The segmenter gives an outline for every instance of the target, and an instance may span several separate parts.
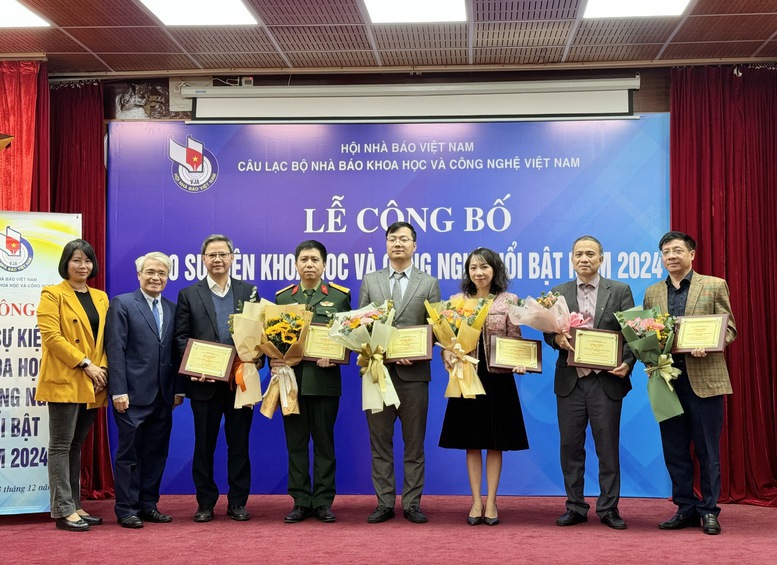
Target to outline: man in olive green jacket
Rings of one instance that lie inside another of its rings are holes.
[[[299,414],[292,414],[283,417],[287,448],[289,453],[288,492],[294,500],[293,510],[284,518],[287,523],[298,523],[314,514],[321,522],[335,522],[331,507],[336,493],[335,480],[336,463],[334,441],[334,429],[341,393],[340,367],[326,358],[315,361],[303,361],[294,367],[299,393]],[[307,240],[299,244],[295,251],[295,260],[300,282],[280,290],[276,295],[276,304],[304,304],[313,313],[311,323],[328,323],[335,313],[351,310],[350,293],[347,288],[322,280],[327,254],[325,246],[316,240]],[[313,440],[313,478],[311,487],[309,455],[309,443]]]

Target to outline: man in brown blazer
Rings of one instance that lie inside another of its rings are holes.
[[[699,525],[701,519],[704,534],[717,535],[721,530],[718,517],[720,509],[717,505],[721,485],[720,472],[720,440],[723,418],[723,395],[733,393],[723,352],[708,352],[699,347],[688,354],[673,354],[674,366],[683,371],[673,384],[685,413],[659,423],[665,461],[672,483],[672,499],[678,510],[674,517],[658,525],[660,529],[673,530]],[[730,305],[728,285],[725,280],[696,273],[692,268],[696,246],[694,239],[682,232],[670,231],[661,238],[659,246],[668,275],[666,279],[647,288],[644,299],[644,308],[656,306],[674,316],[693,315],[728,314],[726,333],[726,345],[736,338],[736,328]],[[694,493],[694,462],[690,452],[691,443],[700,468],[701,500]]]

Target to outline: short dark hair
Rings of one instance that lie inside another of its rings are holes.
[[[417,238],[416,232],[414,228],[410,223],[402,221],[398,221],[393,223],[387,228],[386,233],[386,237],[402,228],[407,228],[411,231],[412,239],[415,242]]]
[[[679,240],[683,241],[687,248],[691,251],[696,250],[696,241],[692,237],[685,233],[678,231],[669,231],[662,237],[657,248],[662,251],[663,246],[670,241],[675,240]]]
[[[201,250],[201,254],[204,254],[209,244],[216,242],[222,241],[226,243],[231,254],[234,252],[234,246],[230,238],[225,235],[221,234],[212,234],[205,239],[202,244]]]
[[[324,245],[318,241],[310,239],[312,240],[306,240],[302,242],[296,247],[295,252],[295,261],[298,259],[301,252],[307,250],[311,249],[315,249],[319,251],[323,261],[326,262],[327,255],[327,251]]]
[[[493,275],[490,286],[490,293],[495,295],[500,293],[506,291],[509,286],[510,282],[504,262],[498,254],[492,250],[484,247],[479,247],[471,252],[468,256],[465,262],[463,278],[461,284],[461,289],[466,295],[471,296],[476,295],[477,289],[469,274],[469,269],[471,261],[474,257],[478,257],[484,260],[493,269]]]
[[[573,251],[576,244],[581,241],[590,241],[594,243],[598,246],[599,252],[600,255],[604,255],[603,247],[600,241],[594,237],[590,235],[584,235],[574,240],[572,247]]]
[[[82,239],[76,239],[69,242],[64,246],[58,267],[58,272],[63,279],[68,280],[68,264],[73,255],[77,251],[81,251],[92,263],[92,270],[86,279],[92,279],[99,273],[99,269],[95,251],[89,243]]]

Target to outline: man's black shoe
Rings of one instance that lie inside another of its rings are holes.
[[[336,521],[335,515],[333,514],[328,506],[322,505],[315,509],[314,513],[318,520],[324,523],[331,523]]]
[[[408,509],[404,510],[403,514],[405,518],[409,521],[413,523],[427,523],[427,516],[423,513],[418,505],[411,505]]]
[[[240,521],[248,521],[251,517],[250,513],[246,510],[244,506],[240,505],[228,505],[227,510],[227,515],[231,517],[233,520]]]
[[[284,521],[287,523],[296,523],[301,522],[312,515],[312,510],[308,507],[301,506],[299,505],[295,505],[290,513],[286,515]]]
[[[588,520],[587,516],[579,513],[573,510],[567,510],[563,515],[556,520],[556,524],[559,526],[570,526],[585,522]]]
[[[144,521],[156,523],[168,523],[172,521],[172,516],[164,514],[160,512],[156,509],[146,512],[141,512],[137,515]]]
[[[687,516],[679,512],[677,512],[671,519],[660,523],[658,527],[663,530],[674,530],[683,529],[689,527],[698,527],[700,524],[700,519],[698,515]]]
[[[717,535],[721,533],[721,527],[718,520],[717,515],[711,513],[705,514],[702,518],[702,527],[703,533],[710,535]]]
[[[384,522],[395,517],[394,508],[389,508],[380,504],[368,517],[367,520],[368,523],[379,523]]]
[[[213,507],[206,505],[199,505],[198,509],[194,515],[193,520],[195,522],[208,522],[213,520],[214,516]]]
[[[627,525],[625,521],[621,518],[617,510],[608,510],[601,518],[601,522],[611,528],[619,530],[623,530],[627,529]]]
[[[134,515],[128,515],[118,519],[118,523],[124,528],[135,529],[143,528],[144,526],[143,522],[138,516]]]

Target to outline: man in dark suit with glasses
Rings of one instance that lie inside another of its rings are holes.
[[[214,517],[214,507],[220,494],[214,478],[214,456],[222,416],[224,420],[225,435],[228,448],[227,473],[229,487],[227,515],[238,521],[250,520],[250,515],[245,507],[250,489],[249,433],[254,412],[251,408],[235,408],[235,390],[233,382],[215,382],[211,379],[191,377],[188,383],[187,392],[193,412],[195,441],[192,465],[192,474],[197,494],[198,508],[192,519],[196,522],[210,522]],[[230,270],[234,256],[234,245],[226,235],[214,234],[204,240],[201,250],[204,263],[208,273],[206,278],[179,291],[176,321],[175,344],[180,355],[184,354],[189,338],[234,345],[229,329],[229,315],[240,311],[242,303],[258,301],[257,287],[230,277]]]

